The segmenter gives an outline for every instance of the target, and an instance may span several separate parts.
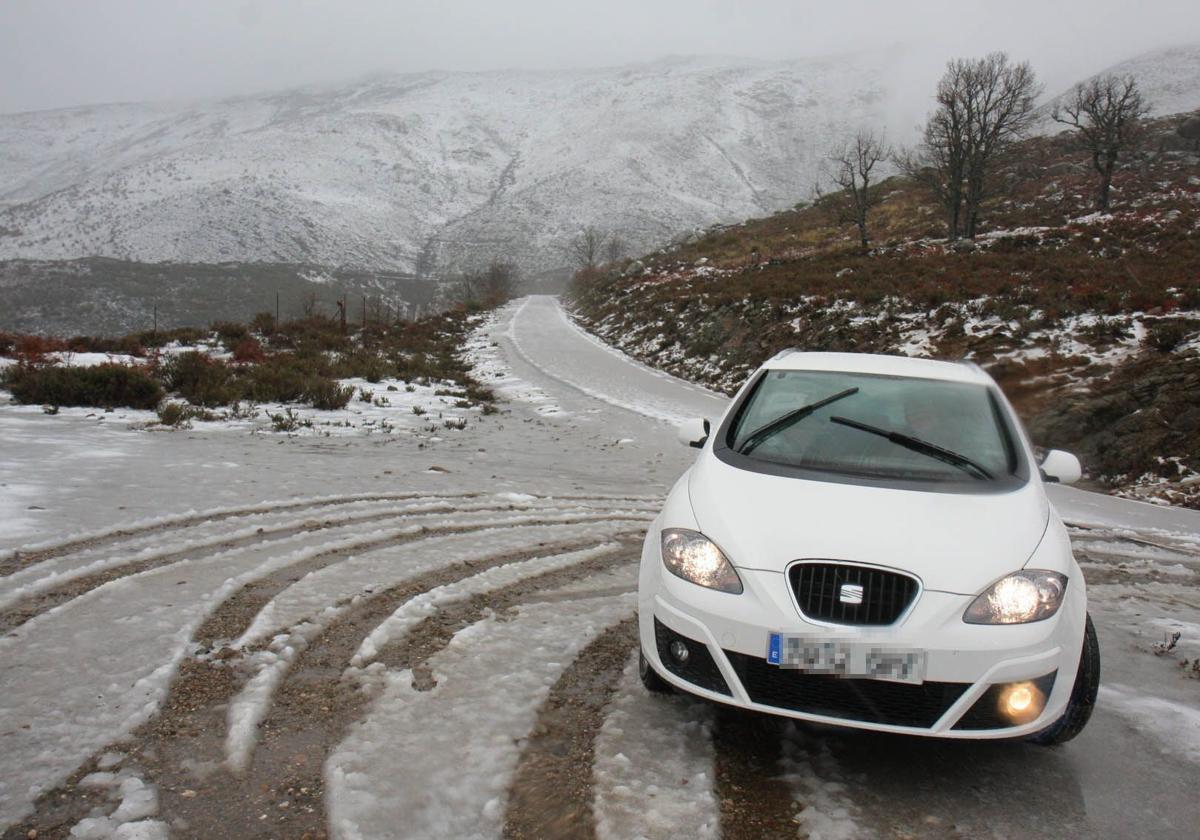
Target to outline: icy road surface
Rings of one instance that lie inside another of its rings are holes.
[[[1193,837],[1200,820],[1200,674],[1181,666],[1200,657],[1200,515],[1062,488],[1055,493],[1086,574],[1104,655],[1101,704],[1084,735],[1062,748],[956,743],[816,729],[725,712],[681,697],[648,697],[636,679],[632,596],[641,537],[663,494],[691,459],[667,421],[722,413],[726,399],[633,362],[575,327],[553,298],[533,297],[508,305],[475,334],[467,353],[506,400],[499,415],[472,418],[466,429],[292,437],[234,429],[146,432],[122,415],[42,414],[0,403],[0,829],[4,838],[321,837],[1038,837],[1042,836]],[[1176,647],[1158,656],[1153,646],[1177,634]]]

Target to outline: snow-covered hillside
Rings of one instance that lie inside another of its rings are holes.
[[[791,205],[805,195],[820,157],[831,143],[861,124],[879,123],[889,101],[888,71],[896,56],[883,54],[779,63],[687,58],[613,69],[565,72],[433,73],[382,77],[350,86],[199,103],[101,106],[0,117],[0,257],[61,258],[97,255],[148,261],[284,261],[432,272],[503,253],[515,257],[530,271],[562,266],[564,242],[586,224],[618,232],[639,251],[691,227],[738,219]]]
[[[1164,48],[1147,52],[1112,65],[1096,75],[1113,74],[1119,76],[1131,75],[1137,79],[1153,116],[1165,116],[1200,109],[1200,44]],[[1071,93],[1067,91],[1059,94],[1047,104],[1044,110],[1048,114],[1054,105]]]
[[[0,116],[0,259],[100,256],[142,261],[311,263],[435,275],[505,255],[532,273],[565,266],[564,244],[585,224],[620,233],[635,254],[696,227],[764,215],[805,198],[827,148],[861,125],[889,125],[896,141],[919,116],[900,104],[916,102],[903,49],[875,53],[780,62],[688,57],[617,68],[555,72],[429,73],[378,77],[350,85],[206,102],[109,105]],[[1139,76],[1158,114],[1200,106],[1200,46],[1158,50],[1110,68]]]

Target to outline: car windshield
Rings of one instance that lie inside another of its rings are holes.
[[[992,481],[1015,474],[1017,467],[1016,446],[996,400],[985,385],[930,379],[819,371],[769,371],[760,378],[731,425],[726,444],[737,453],[756,460],[842,474],[919,481]]]

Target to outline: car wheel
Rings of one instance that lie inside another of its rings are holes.
[[[639,648],[639,674],[642,684],[649,692],[657,694],[667,694],[674,693],[674,687],[663,679],[650,665],[643,652]]]
[[[1089,614],[1086,619],[1085,634],[1079,667],[1066,711],[1058,721],[1030,738],[1033,743],[1046,746],[1062,744],[1077,736],[1083,729],[1092,715],[1099,687],[1100,667],[1100,654],[1098,640],[1092,620]]]

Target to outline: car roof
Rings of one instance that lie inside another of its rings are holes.
[[[953,362],[893,355],[821,352],[806,352],[798,350],[785,350],[763,364],[763,369],[776,370],[797,370],[841,372],[931,379],[989,385],[994,385],[993,381],[983,370],[973,363]]]

